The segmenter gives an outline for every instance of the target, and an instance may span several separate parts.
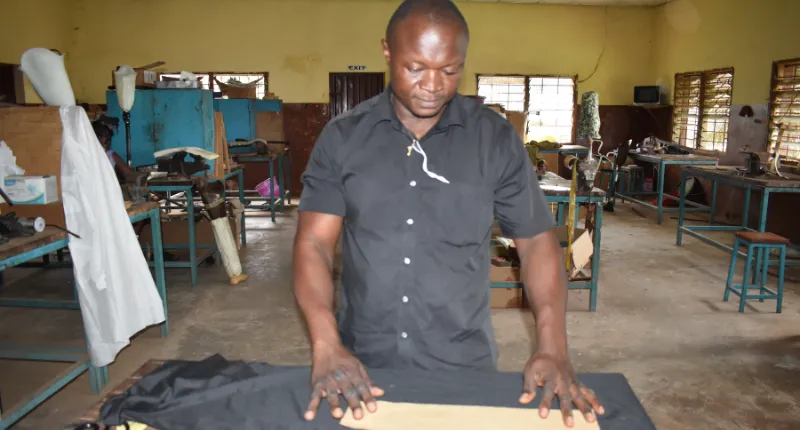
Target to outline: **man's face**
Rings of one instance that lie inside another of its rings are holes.
[[[390,72],[391,84],[395,97],[410,113],[419,118],[429,118],[437,116],[456,94],[462,76],[468,41],[466,36],[460,27],[453,23],[431,23],[425,16],[410,16],[396,26],[391,46],[384,40],[384,53]]]

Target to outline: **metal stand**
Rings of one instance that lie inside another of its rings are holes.
[[[128,166],[132,167],[131,139],[130,128],[130,112],[123,112],[123,120],[125,124],[126,132],[126,154],[127,158],[126,158]]]

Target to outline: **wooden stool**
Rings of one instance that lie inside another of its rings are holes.
[[[758,299],[761,303],[766,299],[777,299],[776,313],[781,313],[784,282],[784,273],[787,247],[789,240],[773,233],[765,232],[737,232],[733,248],[730,266],[724,296],[724,301],[728,301],[731,291],[740,297],[739,312],[744,312],[745,304],[747,299]],[[770,263],[770,252],[776,248],[780,254],[779,260],[777,292],[766,287],[768,270]],[[747,246],[747,252],[742,285],[732,285],[736,264],[738,252],[741,246]],[[748,294],[748,289],[759,289],[759,294]],[[756,270],[751,273],[751,268],[754,264]]]

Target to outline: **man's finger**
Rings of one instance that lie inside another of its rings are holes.
[[[568,427],[572,427],[574,423],[574,420],[572,412],[572,399],[570,395],[566,393],[559,394],[559,403],[564,423]]]
[[[362,382],[357,385],[357,389],[359,396],[364,402],[368,411],[371,412],[375,412],[377,409],[377,405],[374,397],[370,389],[369,383]]]
[[[594,422],[595,418],[594,414],[590,405],[580,392],[577,396],[573,397],[573,402],[580,411],[585,418],[587,422]]]
[[[343,418],[344,412],[341,407],[340,402],[339,396],[336,389],[327,389],[327,399],[331,409],[332,416],[337,419]]]
[[[529,404],[535,399],[535,395],[536,395],[535,389],[531,391],[526,389],[522,394],[519,399],[520,404]]]
[[[363,416],[363,411],[361,407],[361,398],[359,394],[359,390],[354,386],[350,385],[343,389],[342,392],[347,402],[349,407],[353,411],[353,416],[356,420],[360,420]]]
[[[591,405],[593,410],[598,414],[602,415],[605,413],[605,409],[601,404],[592,390],[585,386],[581,386],[580,390],[582,395],[586,400]]]
[[[318,383],[312,391],[309,404],[307,410],[304,415],[305,419],[310,421],[314,419],[315,415],[320,403],[324,392],[321,387]]]
[[[542,400],[539,407],[540,416],[543,418],[547,418],[554,396],[554,389],[555,385],[551,382],[547,382],[544,387],[543,393]]]
[[[365,368],[362,365],[359,369],[359,371],[363,380],[369,387],[370,394],[375,397],[380,397],[385,394],[384,390],[375,385],[369,376]]]

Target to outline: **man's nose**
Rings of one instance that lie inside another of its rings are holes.
[[[443,90],[444,84],[444,80],[439,71],[433,70],[426,70],[422,78],[421,84],[421,88],[426,91],[432,93],[437,93]]]

